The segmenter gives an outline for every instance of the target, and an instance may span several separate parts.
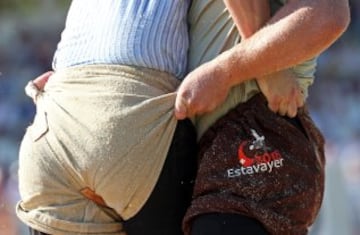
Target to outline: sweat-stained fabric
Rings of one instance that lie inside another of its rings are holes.
[[[188,66],[190,71],[202,64],[214,58],[219,54],[233,47],[242,40],[233,21],[222,0],[193,0],[189,12],[188,18],[190,29],[190,35],[189,64]],[[198,138],[200,138],[209,126],[210,126],[220,117],[227,113],[230,109],[235,107],[239,103],[244,102],[260,91],[255,79],[252,79],[236,86],[231,89],[226,101],[212,112],[196,118],[196,124],[198,132]],[[292,71],[296,76],[306,98],[308,94],[308,87],[313,83],[316,64],[316,57],[291,68]],[[270,0],[270,5],[273,11],[274,11],[287,1],[285,0]]]
[[[212,213],[230,213],[243,215],[254,218],[262,224],[271,235],[303,235],[307,234],[309,226],[314,222],[322,202],[324,185],[324,139],[304,108],[299,111],[298,118],[301,127],[296,126],[283,117],[274,113],[267,108],[266,100],[263,95],[259,94],[251,98],[248,102],[240,104],[229,112],[208,129],[201,139],[199,145],[199,167],[195,183],[192,203],[185,216],[183,226],[186,235],[190,234],[192,222],[197,216]]]
[[[175,94],[179,81],[169,74],[149,69],[116,65],[91,65],[60,70],[50,77],[44,91],[37,99],[37,112],[33,123],[28,128],[21,144],[19,158],[19,187],[22,200],[17,204],[17,215],[26,224],[37,230],[52,234],[123,234],[121,223],[116,222],[93,202],[85,198],[79,191],[88,187],[103,198],[106,204],[117,212],[124,221],[134,216],[145,203],[158,179],[174,133],[177,122],[173,113]]]

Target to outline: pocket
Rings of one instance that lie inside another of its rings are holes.
[[[28,128],[31,138],[34,142],[37,141],[48,132],[49,127],[48,126],[47,114],[43,107],[43,96],[42,94],[38,96],[37,100],[36,109],[36,113],[32,125]]]
[[[300,120],[299,116],[297,115],[296,117],[292,118],[291,118],[287,116],[279,116],[284,119],[299,131],[309,140],[309,137],[301,121]]]
[[[324,167],[326,161],[325,158],[325,152],[324,148],[325,144],[325,139],[322,133],[318,127],[316,125],[312,119],[307,108],[308,107],[303,107],[299,112],[298,114],[298,118],[305,132],[313,146],[314,150],[321,165]]]

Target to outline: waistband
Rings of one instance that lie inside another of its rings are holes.
[[[135,66],[122,65],[104,64],[97,64],[95,65],[86,65],[70,67],[62,69],[58,69],[51,77],[47,85],[56,82],[61,81],[65,82],[73,80],[78,81],[86,79],[86,83],[90,83],[95,81],[88,78],[108,78],[119,77],[119,79],[124,78],[132,79],[161,89],[166,92],[172,92],[179,86],[181,81],[171,74],[166,72],[143,67]],[[118,89],[116,85],[116,79],[111,79],[112,85],[106,88],[110,91]],[[102,82],[102,85],[106,84]]]

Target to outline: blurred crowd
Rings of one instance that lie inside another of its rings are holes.
[[[323,207],[317,222],[313,227],[312,234],[317,235],[330,235],[334,234],[351,235],[360,234],[360,104],[360,1],[351,0],[352,21],[348,30],[340,40],[320,56],[315,84],[310,89],[309,107],[313,117],[326,138],[327,170],[326,194]],[[20,142],[26,128],[31,122],[35,111],[35,107],[30,98],[25,96],[24,87],[29,80],[50,69],[53,54],[64,24],[64,19],[67,6],[61,8],[55,1],[37,1],[37,7],[19,12],[15,10],[1,11],[0,18],[0,235],[23,235],[27,234],[24,229],[14,215],[14,206],[19,197],[17,179],[17,155]]]

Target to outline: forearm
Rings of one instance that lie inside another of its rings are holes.
[[[175,115],[177,120],[212,111],[219,105],[223,103],[232,87],[250,79],[264,76],[293,66],[319,54],[334,42],[345,30],[349,22],[349,8],[347,0],[289,0],[287,4],[283,7],[269,20],[267,25],[232,48],[219,55],[215,59],[203,64],[188,74],[179,87],[175,104]],[[244,29],[248,33],[252,30]]]
[[[244,0],[240,1],[228,0],[223,0],[225,5],[229,12],[237,28],[242,39],[248,38],[265,25],[265,23],[269,20],[270,16],[270,8],[268,0]]]
[[[349,10],[347,1],[343,0],[290,0],[287,4],[274,15],[268,22],[267,26],[262,28],[252,36],[244,40],[238,45],[222,54],[210,63],[214,63],[219,76],[221,76],[223,81],[233,85],[240,83],[246,80],[264,75],[290,67],[317,55],[330,46],[345,30],[349,22]]]

